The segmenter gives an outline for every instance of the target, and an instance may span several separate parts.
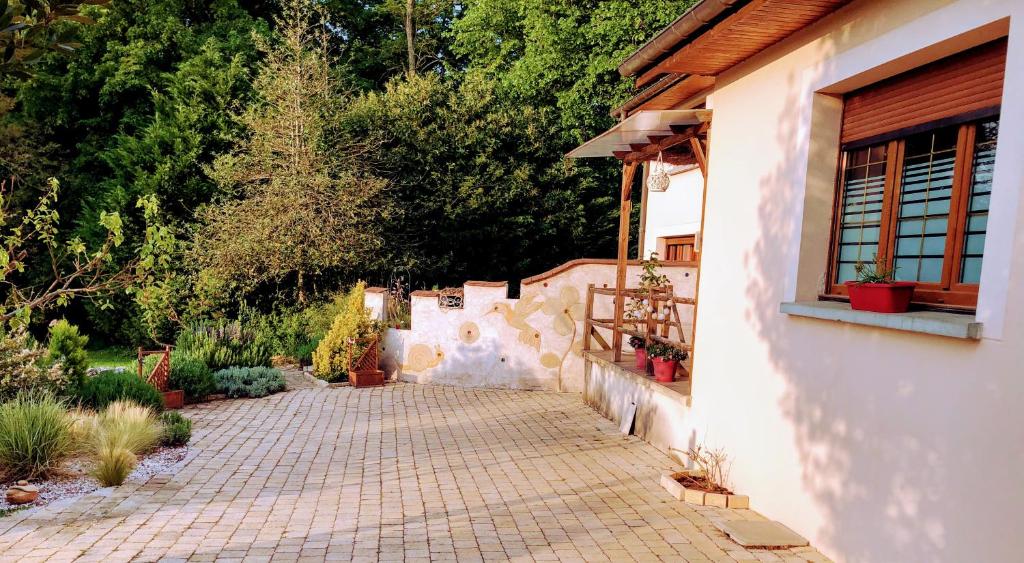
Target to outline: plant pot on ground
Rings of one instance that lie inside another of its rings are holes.
[[[894,277],[895,269],[887,269],[881,264],[872,265],[858,264],[856,268],[857,280],[845,282],[849,294],[851,308],[855,310],[883,313],[902,313],[908,310],[916,286],[915,282],[896,281]]]
[[[661,382],[671,382],[675,380],[675,374],[678,367],[679,363],[687,358],[687,353],[673,346],[659,342],[655,342],[647,346],[646,352],[653,365],[655,380]]]
[[[648,363],[646,349],[646,343],[645,339],[637,336],[632,336],[629,340],[629,344],[633,348],[635,356],[635,368],[646,372]]]

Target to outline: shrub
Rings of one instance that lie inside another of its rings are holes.
[[[111,403],[103,410],[96,415],[92,435],[95,451],[100,452],[110,449],[124,449],[134,454],[146,452],[159,444],[163,428],[158,422],[153,410],[129,401],[116,401]]]
[[[24,391],[47,391],[57,394],[62,394],[68,382],[60,363],[49,366],[43,366],[43,357],[46,353],[30,337],[23,329],[10,334],[0,333],[0,401],[12,398]]]
[[[65,318],[50,324],[48,349],[51,362],[60,364],[66,379],[72,391],[79,389],[84,382],[89,364],[88,355],[85,348],[88,343],[88,337],[80,334],[77,326],[71,324]]]
[[[211,369],[216,370],[238,365],[251,366],[269,366],[274,350],[274,334],[269,322],[249,311],[243,311],[242,320],[195,323],[180,333],[177,340],[177,350],[200,359]]]
[[[175,351],[171,356],[171,367],[169,381],[170,388],[176,390],[183,390],[186,397],[191,401],[196,401],[204,399],[215,390],[215,383],[212,370],[200,359],[189,354]]]
[[[143,366],[142,377],[148,381],[149,377],[154,371],[162,356],[162,354],[151,354],[144,357],[143,362]]]
[[[106,371],[88,378],[77,395],[83,405],[99,410],[116,401],[127,400],[152,409],[157,412],[163,410],[163,400],[162,395],[155,387],[134,373]]]
[[[31,479],[44,476],[74,451],[73,430],[73,420],[68,415],[64,402],[45,392],[22,392],[0,406],[0,466],[8,476],[21,479]]]
[[[160,442],[162,446],[173,447],[183,446],[188,443],[191,437],[191,431],[192,421],[175,411],[167,411],[161,414],[160,420],[163,426],[163,430]]]
[[[285,386],[285,381],[282,373],[278,369],[260,367],[252,368],[233,367],[216,372],[214,376],[216,380],[218,391],[232,398],[248,397],[257,398],[284,390]]]
[[[331,329],[320,343],[313,355],[314,372],[317,377],[329,381],[339,381],[347,379],[348,371],[348,355],[351,347],[353,357],[358,356],[364,346],[359,341],[375,334],[378,329],[370,318],[364,303],[365,284],[360,282],[350,290],[344,310],[335,320]]]
[[[93,476],[97,478],[103,486],[119,486],[125,481],[137,464],[137,457],[129,451],[123,448],[113,447],[107,447],[96,452],[96,466],[92,472]]]

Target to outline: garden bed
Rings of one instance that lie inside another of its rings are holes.
[[[32,503],[17,505],[8,503],[4,495],[0,493],[0,517],[21,508],[33,508],[47,505],[53,502],[81,496],[101,488],[100,482],[89,474],[91,464],[87,457],[78,457],[68,461],[48,479],[31,482],[39,488],[39,497]],[[140,456],[138,464],[126,479],[126,483],[144,483],[154,476],[171,470],[187,456],[189,446],[164,447]],[[0,483],[0,492],[5,491],[16,482],[12,480]]]
[[[679,472],[666,471],[662,473],[661,482],[662,486],[677,499],[692,504],[715,507],[744,509],[749,508],[749,497],[745,495],[737,495],[725,488],[713,484],[708,481],[702,472],[693,470],[686,470]]]

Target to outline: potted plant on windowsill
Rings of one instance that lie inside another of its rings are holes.
[[[645,339],[638,336],[632,336],[629,340],[629,345],[633,348],[635,356],[635,365],[636,369],[646,371],[647,369],[647,364],[646,343]]]
[[[845,282],[849,294],[851,308],[855,310],[883,313],[903,313],[907,311],[917,282],[895,281],[895,268],[887,269],[880,261],[873,265],[858,263],[856,266],[857,280]]]
[[[687,358],[687,353],[675,347],[658,342],[655,342],[648,345],[646,349],[646,354],[652,361],[655,380],[661,382],[673,382],[679,363]]]

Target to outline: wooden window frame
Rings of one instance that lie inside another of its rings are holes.
[[[659,237],[659,258],[666,261],[687,261],[680,258],[674,258],[669,255],[671,246],[692,246],[691,250],[692,256],[690,261],[696,261],[699,254],[696,245],[696,234],[690,234],[688,235],[675,235]]]
[[[842,214],[848,157],[851,151],[887,143],[886,172],[877,255],[883,257],[886,268],[892,268],[895,259],[894,252],[897,231],[906,139],[911,136],[958,124],[957,144],[941,279],[938,283],[918,282],[912,301],[921,308],[970,312],[976,309],[979,285],[960,283],[966,221],[968,216],[974,165],[976,131],[979,123],[1000,117],[997,108],[983,112],[973,112],[955,120],[943,120],[888,134],[881,138],[867,139],[841,146],[833,210],[826,282],[822,299],[848,300],[848,291],[844,284],[836,281],[841,237]]]

